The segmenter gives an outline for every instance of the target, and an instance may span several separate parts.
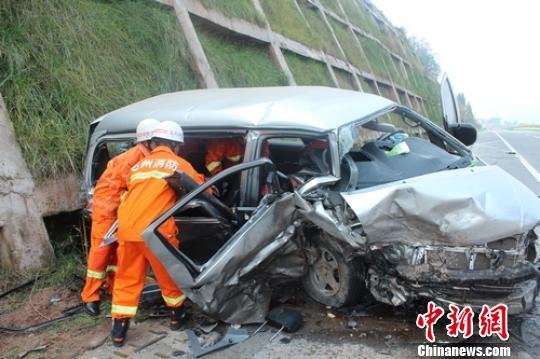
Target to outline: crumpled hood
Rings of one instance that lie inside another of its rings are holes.
[[[484,166],[438,172],[348,193],[341,194],[361,222],[370,244],[379,243],[383,244],[400,242],[415,245],[437,244],[460,245],[480,245],[509,236],[527,232],[540,222],[540,199],[520,182],[497,166]]]

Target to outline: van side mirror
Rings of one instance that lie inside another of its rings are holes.
[[[467,123],[462,123],[460,124],[453,124],[449,125],[448,132],[457,139],[467,146],[470,146],[476,142],[477,136],[477,132],[476,128],[472,125]]]

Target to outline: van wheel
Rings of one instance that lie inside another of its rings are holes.
[[[334,307],[340,307],[357,303],[363,294],[367,293],[364,281],[364,270],[360,260],[356,259],[351,261],[346,261],[342,253],[337,244],[333,243],[336,240],[321,233],[313,242],[313,247],[308,252],[308,256],[310,257],[308,271],[303,280],[303,286],[308,295],[322,304]]]

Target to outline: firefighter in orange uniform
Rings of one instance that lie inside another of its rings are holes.
[[[206,168],[211,175],[214,175],[227,168],[242,162],[245,149],[244,139],[240,138],[225,138],[221,139],[212,139],[207,142],[207,150],[205,158],[205,164]],[[268,142],[264,141],[261,156],[269,158],[269,149]]]
[[[127,151],[115,157],[108,162],[107,167],[97,182],[93,192],[92,209],[91,242],[89,252],[85,285],[81,294],[85,312],[96,317],[100,312],[100,289],[109,271],[109,288],[112,287],[114,272],[116,268],[113,264],[116,256],[116,244],[100,247],[105,235],[116,219],[117,211],[122,193],[127,190],[127,183],[131,171],[131,167],[145,157],[150,154],[149,143],[153,130],[160,123],[154,119],[144,119],[137,125],[136,135],[138,144]]]
[[[227,138],[223,139],[212,139],[207,142],[207,151],[205,161],[206,168],[211,175],[214,175],[224,169],[240,163],[242,160],[244,152],[244,144],[242,138]]]
[[[173,121],[164,121],[154,131],[151,144],[153,149],[150,155],[132,167],[127,193],[118,210],[118,269],[113,290],[112,312],[113,324],[111,335],[114,346],[122,346],[125,340],[130,320],[136,313],[139,300],[144,284],[147,265],[151,266],[161,290],[166,305],[171,308],[171,330],[178,330],[188,318],[183,305],[185,296],[173,281],[164,266],[152,252],[141,237],[141,233],[158,217],[172,206],[178,199],[178,195],[168,184],[166,179],[177,171],[183,171],[201,185],[204,181],[204,177],[195,171],[189,162],[177,156],[184,140],[181,127]],[[174,247],[178,249],[177,228],[172,217],[160,226],[159,231]]]

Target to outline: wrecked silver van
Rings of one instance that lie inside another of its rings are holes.
[[[354,304],[370,293],[378,301],[397,306],[423,297],[442,304],[453,303],[477,308],[484,304],[506,303],[511,314],[531,309],[538,291],[537,249],[540,233],[540,200],[522,184],[498,167],[484,165],[466,148],[476,140],[475,128],[459,122],[452,95],[443,101],[445,113],[445,131],[413,111],[382,97],[353,91],[321,87],[268,87],[263,88],[213,89],[186,91],[161,95],[138,102],[110,113],[93,122],[90,128],[84,178],[86,192],[90,200],[93,185],[105,167],[107,160],[133,144],[136,124],[145,117],[177,121],[184,128],[186,140],[182,154],[201,173],[206,172],[204,162],[207,140],[235,138],[246,145],[242,163],[225,169],[182,197],[180,201],[152,223],[142,235],[147,244],[165,265],[171,276],[188,297],[207,313],[231,324],[264,321],[273,291],[286,281],[299,281],[310,296],[323,304],[337,307]],[[181,248],[171,247],[155,229],[172,215],[181,230]],[[210,186],[219,187],[219,197],[207,195]]]

